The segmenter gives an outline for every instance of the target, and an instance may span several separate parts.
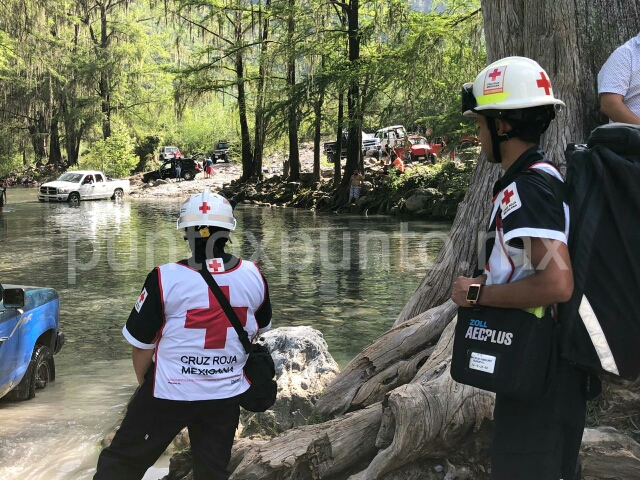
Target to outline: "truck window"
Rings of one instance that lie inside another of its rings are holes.
[[[104,180],[102,175],[100,174],[96,174],[96,182],[103,182]]]

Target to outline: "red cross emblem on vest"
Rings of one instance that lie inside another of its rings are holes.
[[[512,190],[506,190],[503,195],[503,198],[501,203],[507,205],[511,201],[511,197],[514,195],[514,191]]]
[[[501,71],[496,68],[495,68],[493,72],[492,72],[488,75],[491,80],[494,81],[502,74]]]
[[[146,290],[143,290],[140,295],[138,302],[141,303],[144,301],[146,294]]]
[[[218,259],[215,259],[208,261],[207,265],[210,272],[214,273],[223,272],[225,271],[224,267],[224,263]]]
[[[190,329],[205,329],[204,349],[222,349],[226,347],[227,332],[229,328],[233,328],[222,308],[212,292],[207,287],[209,300],[209,307],[189,310],[187,312],[185,324],[185,328]],[[248,307],[233,307],[234,312],[236,313],[243,327],[246,326]],[[227,299],[230,299],[229,286],[220,286],[220,287]]]
[[[544,88],[546,96],[551,94],[551,85],[548,78],[546,76],[544,72],[540,72],[541,78],[537,80],[537,84],[538,88]]]
[[[203,202],[203,203],[199,209],[204,214],[206,214],[211,208],[212,207],[208,206],[206,202]]]

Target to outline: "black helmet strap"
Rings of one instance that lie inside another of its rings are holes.
[[[499,144],[512,138],[518,133],[515,129],[501,135],[498,135],[497,128],[495,122],[496,117],[486,116],[487,126],[489,130],[491,136],[493,156],[495,161],[498,163],[502,163],[502,158],[499,146]]]

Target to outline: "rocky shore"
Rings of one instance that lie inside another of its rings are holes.
[[[455,216],[458,204],[464,196],[478,153],[476,148],[455,162],[442,160],[434,166],[415,162],[407,165],[406,172],[400,175],[393,170],[387,175],[383,175],[383,168],[380,161],[372,157],[365,158],[364,182],[359,200],[352,204],[340,203],[334,189],[333,180],[334,166],[325,164],[321,167],[321,182],[312,182],[313,150],[303,145],[300,151],[302,171],[299,181],[291,181],[281,175],[283,157],[277,155],[269,156],[264,166],[268,172],[259,183],[240,183],[241,167],[239,163],[219,164],[214,167],[217,173],[212,179],[204,179],[201,173],[192,181],[158,180],[147,184],[143,183],[141,174],[131,177],[131,198],[185,197],[200,191],[207,186],[240,203],[267,206],[285,206],[320,211],[333,211],[357,214],[408,214],[419,218],[450,220]]]

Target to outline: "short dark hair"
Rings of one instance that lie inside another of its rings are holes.
[[[515,110],[491,110],[480,112],[482,115],[486,115],[489,122],[493,118],[499,118],[506,121],[512,128],[512,138],[517,138],[523,141],[535,143],[539,144],[542,136],[548,128],[551,122],[555,117],[555,107],[552,105],[547,105]]]

